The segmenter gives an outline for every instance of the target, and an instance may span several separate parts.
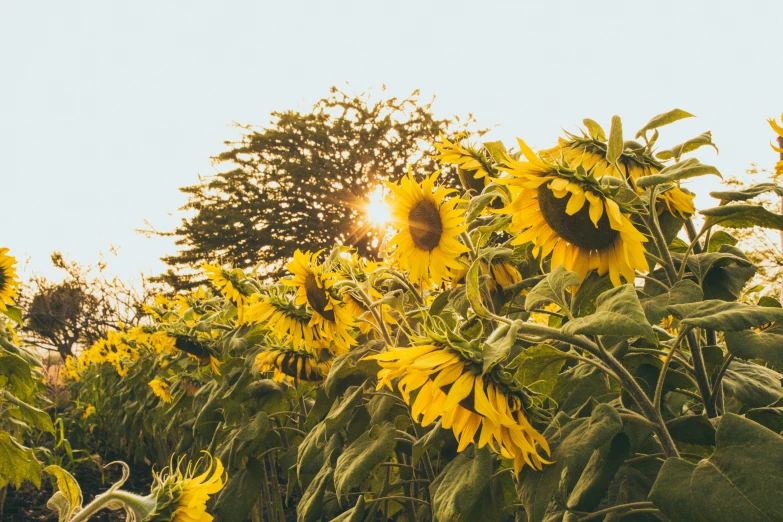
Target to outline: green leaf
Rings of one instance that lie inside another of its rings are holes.
[[[711,226],[718,225],[730,228],[750,228],[759,227],[779,230],[783,230],[783,215],[773,213],[758,205],[738,204],[710,208],[699,212],[707,218],[704,226]]]
[[[670,522],[708,522],[702,515],[701,509],[697,500],[693,498],[690,485],[691,478],[697,465],[678,458],[669,458],[664,463],[650,493],[649,498],[667,518]]]
[[[734,237],[725,231],[721,230],[716,230],[710,237],[710,241],[708,249],[709,252],[717,252],[721,250],[724,245],[729,246],[734,246],[738,243],[738,239]]]
[[[765,361],[777,369],[783,371],[783,325],[777,325],[762,331],[747,330],[735,332],[727,332],[725,336],[726,346],[729,352],[742,359],[759,359]]]
[[[20,356],[16,354],[8,352],[0,352],[0,387],[8,387],[15,395],[23,400],[29,400],[33,398],[37,391],[36,382],[31,371],[30,365]]]
[[[718,148],[712,141],[711,131],[707,131],[696,137],[688,140],[681,144],[676,146],[669,150],[661,151],[655,154],[656,158],[664,161],[674,158],[677,162],[683,154],[694,151],[704,146],[712,146],[718,153]]]
[[[595,450],[607,445],[622,428],[623,424],[621,418],[614,408],[605,404],[598,404],[593,410],[590,418],[572,418],[562,412],[557,415],[543,434],[553,451],[550,460],[555,463],[547,466],[541,471],[526,467],[521,471],[517,488],[520,501],[524,506],[529,522],[541,522],[545,520],[555,520],[555,518],[546,519],[547,515],[555,515],[549,509],[550,502],[561,489],[567,495],[571,492],[591,458]]]
[[[730,246],[725,246],[720,252],[711,252],[691,255],[686,262],[688,268],[702,285],[710,270],[714,267],[723,267],[734,264],[744,267],[749,267],[754,264],[744,256],[742,252]]]
[[[23,446],[10,436],[7,432],[0,430],[0,488],[4,487],[11,482],[18,489],[25,480],[29,481],[39,488],[41,483],[41,465],[38,461],[32,449]]]
[[[54,433],[54,428],[49,414],[19,399],[5,389],[3,396],[6,401],[16,406],[15,410],[8,410],[14,417],[26,422],[38,430]]]
[[[505,146],[502,141],[493,141],[489,142],[484,142],[483,145],[492,158],[496,163],[502,163],[507,157],[507,150]]]
[[[471,449],[459,453],[443,470],[436,478],[430,486],[432,502],[433,521],[438,522],[464,522],[469,520],[468,516],[480,501],[492,475],[493,465],[493,459],[488,447],[476,450],[472,445]]]
[[[599,504],[606,494],[613,479],[629,454],[631,446],[629,437],[623,433],[619,433],[612,438],[608,451],[595,450],[573,489],[567,501],[568,510],[585,511],[592,511],[597,508]]]
[[[704,415],[683,415],[667,422],[666,425],[673,439],[678,442],[706,446],[715,446],[715,429],[711,422]]]
[[[55,500],[54,504],[65,509],[59,510],[59,516],[60,520],[70,520],[71,516],[81,509],[83,500],[82,492],[78,483],[72,475],[57,465],[50,465],[42,469],[43,471],[55,477],[57,486],[55,492],[61,494],[67,506]]]
[[[358,497],[356,505],[351,508],[332,520],[332,522],[363,522],[365,519],[365,514],[366,512],[364,496],[363,495]]]
[[[333,408],[327,416],[324,421],[327,436],[331,436],[336,431],[346,424],[351,419],[353,410],[360,405],[363,394],[363,388],[358,386],[352,391],[350,389],[346,391],[352,393],[345,395],[341,401],[334,403]]]
[[[614,164],[619,158],[623,152],[623,138],[621,118],[616,115],[612,117],[609,138],[607,148],[607,161]]]
[[[490,313],[483,304],[481,296],[481,290],[479,282],[480,266],[482,262],[482,257],[474,261],[468,270],[466,277],[466,293],[471,306],[476,314],[482,317],[490,317]]]
[[[562,310],[569,310],[568,300],[567,296],[570,288],[578,287],[580,279],[576,273],[568,271],[561,265],[556,267],[542,280],[531,289],[525,300],[525,308],[527,312],[541,307],[551,303],[557,304]]]
[[[722,191],[710,192],[710,196],[725,202],[747,201],[756,197],[762,194],[771,192],[776,194],[779,197],[783,197],[783,186],[772,183],[761,183],[736,191]]]
[[[324,496],[327,486],[331,483],[334,472],[333,468],[327,464],[323,466],[319,472],[307,487],[297,505],[297,522],[316,522],[322,520],[323,510],[323,502]]]
[[[510,366],[516,368],[514,376],[522,385],[536,392],[549,396],[554,389],[561,369],[567,359],[565,353],[548,345],[543,344],[530,347],[516,357]]]
[[[739,331],[752,328],[783,319],[783,309],[779,309],[718,300],[707,300],[702,302],[667,306],[667,310],[681,320],[681,325],[703,328],[726,332]]]
[[[734,359],[730,364],[723,378],[724,390],[726,398],[726,406],[728,411],[743,411],[747,408],[757,408],[766,407],[776,403],[783,397],[783,389],[781,382],[783,375],[769,368],[756,364]]]
[[[518,332],[523,322],[519,320],[515,320],[510,325],[502,324],[496,328],[487,339],[482,350],[483,360],[483,374],[490,372],[494,366],[503,361],[508,357],[510,352],[516,341]]]
[[[338,458],[335,466],[334,477],[335,490],[338,498],[348,493],[352,488],[362,485],[367,479],[375,468],[391,456],[396,446],[396,429],[394,424],[387,422],[381,425],[376,425],[368,432],[363,433],[360,437],[350,444]]]
[[[641,305],[644,311],[646,317],[650,324],[657,324],[664,318],[671,314],[666,307],[677,304],[694,303],[703,300],[703,293],[699,285],[689,280],[683,280],[678,282],[667,292],[654,297],[641,300]]]
[[[779,500],[783,485],[783,438],[755,422],[727,412],[719,422],[716,434],[716,451],[707,459],[702,460],[695,466],[681,463],[664,465],[649,497],[671,520],[695,520],[684,516],[697,513],[704,519],[714,522],[766,522],[783,520],[783,504]]]
[[[591,119],[587,118],[583,120],[583,123],[587,129],[590,136],[594,139],[600,141],[606,141],[606,136],[604,131],[602,127],[595,121]]]
[[[641,337],[655,342],[656,338],[651,326],[647,321],[643,310],[633,285],[627,284],[612,289],[599,296],[595,313],[591,315],[577,318],[564,325],[563,332],[570,335],[586,334],[593,335],[603,335],[633,337]]]
[[[21,309],[15,306],[8,304],[10,305],[6,305],[6,310],[0,310],[5,315],[12,320],[21,325],[23,324],[23,314]]]
[[[674,109],[674,110],[664,113],[655,116],[643,127],[636,133],[635,137],[638,138],[645,134],[649,130],[656,129],[685,118],[694,117],[694,115],[683,110],[679,109]]]
[[[676,181],[705,175],[712,174],[722,177],[716,167],[700,163],[696,158],[690,158],[662,169],[659,173],[639,178],[636,182],[637,186],[641,188],[646,188],[666,183],[672,183]]]

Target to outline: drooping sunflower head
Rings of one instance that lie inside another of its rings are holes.
[[[406,348],[392,348],[367,358],[377,361],[380,366],[377,388],[399,389],[404,401],[410,405],[413,418],[425,427],[440,418],[443,427],[452,430],[458,442],[458,451],[463,451],[472,443],[481,448],[488,445],[497,453],[513,461],[517,473],[526,465],[539,469],[548,462],[538,454],[541,449],[549,455],[548,441],[531,425],[529,418],[539,416],[529,397],[522,390],[516,391],[497,381],[492,374],[483,374],[481,355],[470,354],[446,344],[432,340],[430,343]]]
[[[782,155],[780,160],[776,163],[774,175],[776,179],[783,177],[783,126],[779,125],[772,117],[767,121],[778,136],[778,146],[771,144],[774,151]],[[783,113],[781,116],[781,122],[783,122]]]
[[[375,316],[359,295],[355,286],[360,287],[362,292],[376,302],[383,298],[383,294],[377,287],[377,281],[382,278],[388,266],[385,262],[369,260],[360,256],[354,251],[343,250],[336,258],[334,272],[337,279],[343,281],[352,281],[354,285],[343,285],[340,294],[351,316],[355,318],[357,326],[361,333],[367,334],[373,325],[377,325]],[[391,313],[391,307],[386,304],[374,307],[386,324],[396,324],[396,320]]]
[[[20,282],[17,278],[16,265],[16,258],[8,255],[9,248],[0,248],[0,311],[7,311],[7,305],[12,305],[18,293],[19,286]]]
[[[255,365],[262,372],[274,371],[274,381],[280,382],[289,378],[298,381],[320,382],[324,380],[331,367],[332,363],[327,351],[322,351],[318,355],[310,351],[295,350],[289,346],[279,346],[263,351],[256,356]]]
[[[272,288],[267,293],[254,295],[251,299],[246,312],[247,323],[265,325],[271,333],[281,341],[293,343],[294,347],[304,344],[309,350],[315,350],[328,346],[329,340],[324,337],[322,332],[311,324],[313,314],[304,307],[295,304],[293,296],[286,292]]]
[[[281,281],[284,285],[295,287],[296,293],[295,304],[307,307],[312,313],[310,325],[318,330],[321,338],[333,340],[333,352],[338,353],[346,353],[356,342],[352,335],[352,331],[354,327],[354,319],[338,292],[332,288],[336,280],[335,273],[325,271],[323,265],[317,264],[316,259],[321,252],[312,253],[308,252],[302,252],[297,249],[294,254],[294,258],[286,267],[293,275],[293,279],[285,279]]]
[[[439,142],[435,142],[434,146],[441,153],[434,156],[441,164],[450,164],[456,166],[460,180],[464,188],[473,190],[477,193],[481,193],[485,186],[492,182],[495,171],[492,160],[485,151],[466,142],[466,133],[459,133],[454,137],[454,141],[450,141],[441,133]]]
[[[234,269],[228,270],[216,265],[205,263],[201,266],[205,271],[209,279],[218,289],[225,298],[233,303],[237,310],[239,323],[244,322],[244,309],[248,299],[253,294],[252,290],[245,280],[247,275],[240,269]]]
[[[156,396],[166,403],[170,403],[172,399],[169,383],[163,380],[157,378],[152,380],[148,384]]]
[[[392,218],[392,227],[399,230],[389,243],[393,250],[392,255],[397,265],[410,272],[410,279],[417,284],[440,286],[442,282],[449,279],[449,268],[459,268],[459,256],[469,250],[459,241],[458,236],[468,228],[464,223],[465,210],[458,206],[463,200],[456,198],[445,199],[454,190],[435,185],[439,172],[425,179],[421,184],[417,183],[410,172],[402,179],[399,185],[387,183],[393,195],[390,203]]]
[[[624,180],[634,187],[637,180],[642,177],[658,173],[665,166],[655,159],[650,152],[640,144],[628,141],[616,163],[610,162],[607,158],[608,145],[605,136],[575,135],[566,132],[566,137],[559,139],[556,147],[541,152],[542,157],[552,162],[561,161],[573,168],[580,165],[596,178],[607,176]],[[678,186],[675,186],[659,194],[657,209],[659,214],[667,209],[670,213],[683,217],[695,213],[695,207],[693,201],[694,195],[685,191]]]
[[[206,504],[210,497],[222,489],[227,479],[222,462],[206,453],[206,458],[200,458],[194,463],[189,463],[185,471],[181,470],[183,459],[179,459],[175,466],[173,459],[171,465],[153,476],[153,484],[150,496],[155,499],[156,505],[153,511],[146,520],[150,522],[210,522],[214,519],[206,510]],[[194,475],[202,466],[206,470],[198,476]]]
[[[548,163],[532,151],[523,141],[518,140],[526,161],[509,160],[504,168],[510,175],[504,182],[516,190],[512,202],[499,212],[512,215],[511,230],[520,234],[511,242],[516,245],[532,242],[534,246],[533,255],[541,255],[542,260],[551,254],[551,266],[563,265],[566,269],[576,272],[583,280],[589,271],[596,269],[600,276],[608,273],[614,286],[622,285],[621,276],[627,281],[634,281],[635,270],[648,271],[643,243],[648,240],[634,225],[627,214],[623,212],[618,204],[602,186],[559,165]]]

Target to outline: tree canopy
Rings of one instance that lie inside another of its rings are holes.
[[[431,141],[441,132],[448,133],[453,121],[433,117],[431,102],[423,103],[417,90],[405,99],[391,98],[373,101],[368,94],[349,95],[333,87],[329,96],[319,101],[308,114],[293,110],[272,113],[273,120],[267,128],[240,126],[244,133],[238,142],[225,142],[229,149],[212,159],[221,171],[181,190],[190,197],[183,210],[193,212],[172,232],[163,234],[177,237],[176,244],[184,248],[163,260],[173,268],[159,279],[177,288],[189,287],[199,283],[183,273],[182,268],[195,267],[204,262],[216,262],[246,269],[258,265],[273,276],[297,248],[316,250],[338,243],[354,246],[363,256],[377,254],[378,240],[364,213],[371,192],[386,179],[397,180],[405,174],[410,163],[416,173],[430,173],[437,167],[429,152]]]

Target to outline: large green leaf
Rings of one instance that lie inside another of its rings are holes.
[[[335,491],[339,497],[348,493],[352,488],[362,485],[367,479],[375,468],[391,456],[396,446],[396,429],[394,424],[387,422],[381,425],[376,425],[368,432],[363,433],[360,437],[350,444],[337,459],[334,474]]]
[[[666,307],[672,305],[698,302],[703,299],[703,293],[699,285],[689,280],[684,280],[678,282],[667,292],[654,297],[641,300],[641,304],[647,319],[651,324],[656,324],[669,315],[671,314]]]
[[[558,414],[543,434],[553,451],[550,460],[555,462],[540,471],[525,467],[520,474],[517,490],[519,494],[520,502],[524,505],[529,522],[541,522],[547,517],[564,511],[565,506],[554,500],[557,492],[563,492],[567,496],[573,489],[591,458],[595,450],[607,445],[622,428],[623,424],[621,418],[614,408],[605,404],[598,404],[593,410],[590,418],[572,418],[562,412]]]
[[[54,427],[49,414],[17,398],[12,394],[6,390],[3,394],[3,398],[9,403],[14,405],[16,408],[7,410],[12,416],[27,423],[36,429],[54,434]]]
[[[703,517],[699,502],[693,498],[690,483],[696,465],[678,458],[671,458],[666,460],[650,493],[649,498],[667,518],[670,522],[709,522]]]
[[[671,159],[679,160],[679,159],[683,154],[694,151],[704,146],[712,146],[717,152],[718,150],[717,146],[712,141],[712,136],[710,131],[706,131],[698,136],[690,139],[681,144],[675,146],[671,149],[658,152],[655,154],[656,158],[665,161]]]
[[[0,429],[0,488],[4,487],[10,482],[18,489],[25,480],[29,481],[40,488],[42,467],[36,458],[32,449],[25,447],[20,444],[7,433]]]
[[[599,504],[608,491],[611,482],[629,454],[630,450],[630,439],[625,433],[619,433],[613,437],[608,450],[595,449],[579,479],[571,492],[567,502],[568,509],[582,511],[593,511]]]
[[[467,450],[458,454],[456,458],[450,462],[436,478],[430,486],[432,501],[433,521],[438,522],[474,522],[467,518],[481,500],[486,487],[490,481],[493,469],[493,458],[487,446],[479,450],[472,446]]]
[[[674,109],[670,111],[656,115],[643,127],[636,133],[636,138],[638,138],[645,134],[648,130],[652,130],[672,123],[679,120],[686,118],[694,117],[694,115],[686,111],[679,109]]]
[[[635,183],[641,188],[645,188],[695,177],[711,174],[721,177],[720,173],[716,167],[700,163],[696,158],[690,158],[669,166],[663,169],[657,174],[640,177]]]
[[[746,201],[754,198],[762,194],[771,192],[782,198],[783,196],[783,186],[778,185],[775,183],[761,183],[736,191],[724,191],[710,192],[710,196],[714,198],[729,202],[742,201]]]
[[[23,400],[29,400],[33,398],[37,391],[36,382],[31,371],[30,365],[20,356],[16,354],[3,351],[0,355],[0,387],[7,388],[17,397]]]
[[[334,471],[332,467],[326,464],[319,472],[304,491],[297,505],[297,522],[314,522],[322,520],[323,510],[323,501],[327,486],[331,484]]]
[[[735,264],[745,267],[752,266],[752,262],[743,255],[742,251],[736,250],[731,250],[734,248],[726,246],[730,250],[725,250],[718,252],[711,252],[692,255],[688,257],[687,264],[688,269],[698,280],[701,284],[707,276],[710,270],[716,267],[720,267]]]
[[[735,332],[727,332],[725,336],[726,346],[729,352],[742,359],[761,359],[779,370],[783,371],[783,326],[778,325],[759,332],[754,330],[747,330]]]
[[[783,319],[783,309],[751,305],[733,302],[727,302],[720,300],[707,300],[702,302],[667,306],[667,310],[675,316],[681,319],[681,325],[703,328],[727,332],[739,331],[752,328]]]
[[[716,451],[708,458],[694,466],[671,458],[663,467],[649,498],[673,521],[708,520],[712,522],[756,522],[783,521],[783,505],[780,501],[780,495],[783,490],[783,437],[748,419],[729,413],[719,421],[716,434]]]
[[[525,310],[530,311],[539,308],[550,303],[556,303],[561,309],[568,310],[569,308],[568,299],[569,289],[579,286],[580,278],[576,273],[567,271],[563,266],[557,266],[541,281],[534,287],[530,291],[525,300]]]
[[[530,347],[517,356],[510,366],[515,368],[515,378],[523,385],[539,393],[550,395],[556,385],[559,373],[567,358],[565,352],[544,344]]]
[[[783,215],[773,213],[758,205],[738,204],[710,208],[699,212],[706,217],[705,226],[719,225],[724,227],[735,228],[750,228],[759,227],[779,230],[783,230]]]
[[[577,318],[567,323],[563,328],[563,332],[572,335],[583,334],[634,337],[641,337],[655,342],[656,338],[651,326],[648,322],[633,285],[626,284],[603,293],[598,299],[595,313],[588,316]]]
[[[6,305],[4,310],[0,310],[2,313],[20,325],[24,324],[23,323],[23,313],[21,308],[11,305]]]
[[[243,469],[230,475],[215,504],[214,511],[221,519],[230,520],[242,520],[250,511],[257,498],[266,478],[263,463],[254,457],[250,457]]]
[[[81,509],[83,499],[82,492],[78,483],[72,475],[62,468],[56,465],[49,465],[42,470],[56,478],[57,491],[65,502],[59,502],[56,500],[52,503],[58,507],[59,515],[60,520],[70,520],[71,516]]]
[[[728,411],[740,412],[748,407],[753,408],[765,407],[773,404],[783,398],[783,387],[781,383],[783,375],[769,368],[756,364],[734,359],[730,364],[723,379],[724,390],[726,397],[726,406]]]

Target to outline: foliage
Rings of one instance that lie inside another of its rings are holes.
[[[62,282],[54,283],[41,276],[33,276],[32,288],[22,294],[19,305],[25,310],[23,335],[26,342],[39,347],[56,350],[64,360],[73,354],[74,348],[79,345],[91,345],[106,335],[108,331],[116,328],[118,323],[135,324],[143,317],[143,303],[153,296],[151,288],[143,281],[140,289],[122,282],[119,278],[108,278],[103,275],[107,264],[102,261],[95,267],[85,267],[75,262],[69,262],[58,251],[52,254],[53,265],[67,274]]]
[[[377,255],[379,241],[378,232],[363,214],[371,192],[386,179],[398,180],[405,172],[408,164],[413,163],[417,172],[430,172],[434,164],[430,156],[423,156],[422,144],[432,136],[451,128],[451,122],[433,117],[430,103],[420,102],[418,90],[405,99],[389,98],[375,101],[367,94],[349,95],[332,87],[330,95],[317,102],[311,112],[286,111],[272,113],[273,121],[264,129],[241,125],[243,136],[238,142],[226,142],[229,149],[212,159],[221,169],[218,173],[182,190],[190,198],[184,209],[193,213],[171,234],[184,249],[177,254],[163,259],[175,268],[159,279],[179,288],[191,288],[204,281],[190,278],[179,269],[199,266],[204,262],[218,262],[246,269],[259,265],[279,276],[282,261],[291,256],[296,248],[315,251],[338,243],[355,246],[362,255]]]
[[[408,178],[392,188],[390,225],[398,232],[380,252],[384,261],[370,261],[344,245],[321,252],[295,252],[286,277],[271,282],[252,271],[206,267],[217,292],[202,287],[174,298],[157,297],[147,324],[117,331],[67,364],[75,403],[94,405],[84,443],[123,451],[129,460],[168,463],[172,455],[215,454],[230,473],[212,509],[220,520],[285,520],[285,506],[295,507],[298,520],[502,521],[647,520],[783,520],[779,503],[783,393],[779,342],[783,308],[769,298],[757,299],[746,291],[756,267],[715,218],[696,231],[692,194],[679,182],[717,170],[684,156],[712,143],[708,133],[656,155],[659,128],[691,115],[677,110],[654,117],[636,136],[640,141],[624,140],[621,119],[614,117],[608,134],[593,120],[585,120],[586,132],[564,136],[555,148],[534,152],[520,139],[517,154],[498,144],[440,140],[438,159],[458,166],[462,191],[447,194],[432,184],[435,177]],[[730,201],[705,216],[732,216],[731,227],[762,227],[758,212]],[[292,249],[310,244],[291,240]]]

